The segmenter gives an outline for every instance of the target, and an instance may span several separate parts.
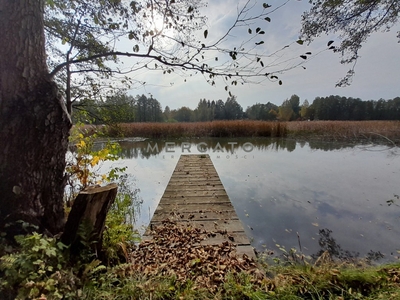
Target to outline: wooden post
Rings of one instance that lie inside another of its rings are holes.
[[[102,244],[102,235],[104,228],[106,217],[109,209],[113,203],[116,197],[118,188],[117,184],[110,184],[103,187],[90,187],[80,192],[74,201],[72,208],[67,220],[64,231],[61,237],[62,242],[67,245],[71,245],[71,253],[77,253],[82,247],[78,233],[79,226],[83,225],[88,227],[91,231],[91,241],[95,241],[94,248],[99,254]]]

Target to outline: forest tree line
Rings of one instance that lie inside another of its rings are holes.
[[[201,122],[217,120],[238,120],[243,119],[272,121],[315,120],[400,120],[400,97],[387,100],[382,99],[365,101],[358,98],[344,97],[340,96],[316,97],[311,104],[305,99],[301,105],[299,96],[293,95],[278,106],[270,102],[264,103],[257,103],[244,109],[238,102],[236,96],[228,97],[225,101],[200,99],[195,110],[185,106],[177,109],[171,109],[167,105],[163,111],[159,101],[151,96],[139,95],[135,97],[124,94],[118,94],[99,102],[87,99],[77,103],[74,107],[74,121],[86,123],[90,122],[95,124],[112,123],[151,122]]]

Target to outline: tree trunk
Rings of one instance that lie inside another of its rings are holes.
[[[0,50],[0,139],[1,143],[0,152],[0,230],[5,224],[21,220],[39,226],[41,232],[55,234],[62,230],[64,223],[63,196],[66,179],[64,173],[69,131],[71,122],[62,99],[55,84],[49,77],[46,61],[43,15],[43,0],[0,0],[0,39],[2,43]]]
[[[63,235],[61,237],[62,242],[67,245],[71,245],[70,251],[76,255],[82,248],[81,240],[83,237],[79,235],[80,226],[83,226],[91,232],[84,232],[88,235],[90,235],[90,242],[95,242],[93,246],[97,253],[101,253],[102,243],[102,237],[105,225],[107,214],[116,197],[118,188],[117,184],[110,184],[104,187],[90,187],[79,193],[75,200],[68,218]]]

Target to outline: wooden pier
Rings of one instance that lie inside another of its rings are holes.
[[[226,241],[234,244],[239,255],[245,254],[250,257],[255,258],[254,250],[249,240],[244,231],[243,226],[237,215],[214,167],[209,155],[202,154],[200,155],[182,155],[179,160],[145,234],[142,239],[151,239],[151,229],[155,226],[161,225],[162,221],[166,219],[174,220],[178,223],[185,224],[203,229],[210,233],[207,238],[200,243],[205,244],[218,245]]]

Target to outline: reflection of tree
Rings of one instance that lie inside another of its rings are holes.
[[[320,237],[318,243],[321,248],[316,254],[310,255],[315,259],[321,256],[324,252],[328,252],[332,258],[336,258],[342,260],[354,260],[360,257],[358,252],[346,250],[341,247],[331,235],[332,231],[328,229],[319,229],[319,235]],[[384,255],[379,251],[376,252],[371,250],[366,254],[366,259],[368,262],[380,260]]]
[[[250,152],[254,149],[260,152],[285,150],[291,152],[295,150],[298,142],[292,139],[272,138],[201,138],[197,139],[170,139],[166,140],[156,139],[148,139],[144,141],[121,141],[122,155],[125,158],[149,158],[166,151],[167,143],[172,143],[168,146],[172,153],[183,154],[197,153],[197,146],[205,153],[221,152],[220,153],[232,154],[239,150],[243,149]],[[308,145],[312,149],[328,151],[341,149],[345,147],[354,147],[354,145],[346,145],[338,143],[330,143],[314,141],[310,141]],[[187,150],[189,144],[191,152]],[[305,146],[304,142],[298,145]]]
[[[359,257],[359,253],[342,249],[342,248],[331,235],[332,231],[328,229],[320,229],[319,231],[319,235],[320,237],[318,242],[321,249],[314,255],[311,257],[316,258],[320,256],[325,252],[327,251],[333,259],[335,257],[342,260],[352,260],[358,257]]]
[[[335,142],[325,142],[309,140],[309,147],[313,150],[322,150],[326,151],[339,150],[345,148],[353,148],[357,145],[355,144],[347,144]]]
[[[210,153],[217,152],[229,154],[235,153],[238,149],[243,149],[250,152],[254,149],[260,151],[266,151],[272,148],[285,149],[288,147],[287,143],[279,139],[251,139],[241,138],[237,139],[219,138],[202,138],[204,139],[188,140],[173,140],[175,139],[165,140],[149,139],[145,141],[129,142],[121,142],[122,153],[122,157],[127,158],[139,158],[137,157],[147,158],[157,155],[166,150],[167,144],[165,143],[172,143],[167,147],[175,152],[172,153],[180,154],[183,153],[187,154],[197,152],[198,148],[205,153]],[[186,149],[190,146],[191,153]],[[294,147],[291,143],[289,147]],[[173,147],[169,146],[173,143]]]
[[[140,189],[136,187],[135,181],[136,181],[135,177],[129,174],[124,174],[119,178],[118,187],[118,196],[121,203],[116,202],[115,205],[123,205],[129,203],[130,208],[128,213],[125,217],[128,224],[134,224],[138,219],[141,214],[141,209],[144,201],[140,196]]]

